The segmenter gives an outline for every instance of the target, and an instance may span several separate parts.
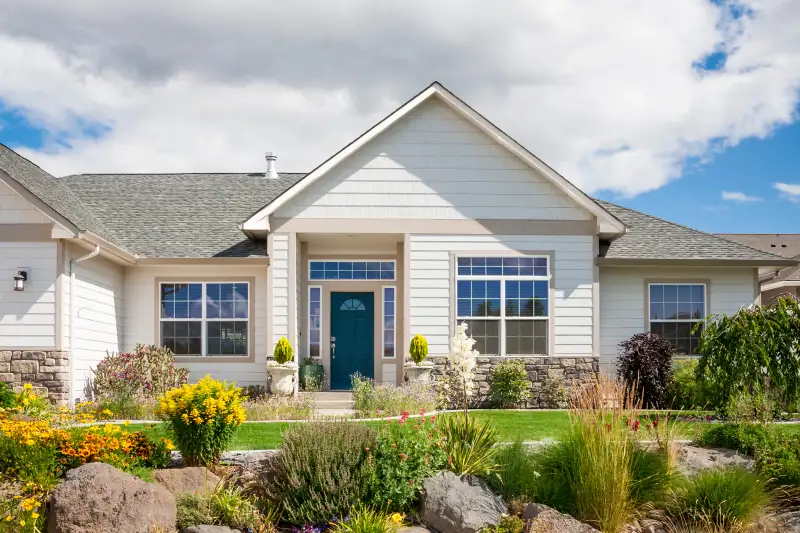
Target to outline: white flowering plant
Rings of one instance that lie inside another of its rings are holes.
[[[463,407],[466,415],[468,409],[469,398],[473,395],[475,385],[474,381],[475,375],[475,369],[477,365],[477,358],[480,354],[474,347],[476,341],[467,334],[468,324],[463,322],[456,326],[456,333],[451,340],[451,352],[448,358],[450,369],[455,375],[458,382],[458,386],[462,389],[463,403]]]

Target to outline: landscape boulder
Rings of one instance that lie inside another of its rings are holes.
[[[184,468],[173,468],[153,471],[154,481],[165,488],[176,497],[184,493],[207,493],[212,492],[219,482],[220,478],[205,467],[188,467]]]
[[[144,481],[104,463],[89,463],[67,472],[65,481],[53,491],[50,502],[48,533],[141,533],[157,528],[167,531],[173,531],[176,521],[176,505],[174,496],[164,487]]]
[[[598,530],[577,520],[571,516],[559,512],[543,504],[531,503],[526,508],[523,514],[523,520],[527,521],[531,521],[530,533],[599,533]]]
[[[484,480],[475,477],[461,476],[445,471],[425,480],[423,484],[422,509],[421,519],[430,527],[441,533],[476,533],[484,527],[498,524],[502,514],[507,513],[507,508],[501,498],[493,493]]]

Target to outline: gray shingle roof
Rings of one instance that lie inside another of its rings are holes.
[[[0,169],[57,213],[76,226],[79,230],[92,232],[115,244],[119,244],[111,231],[102,224],[79,198],[56,178],[25,158],[4,145],[0,143]]]
[[[70,176],[59,179],[85,203],[102,222],[116,234],[121,245],[131,253],[148,257],[183,258],[267,256],[265,243],[249,240],[237,226],[304,176],[305,174],[280,174],[277,179],[268,179],[257,173],[216,174],[89,174]]]
[[[794,258],[800,254],[800,234],[715,234],[718,236],[766,252],[782,256],[788,258]]]
[[[637,211],[600,200],[596,200],[599,204],[625,223],[630,228],[627,233],[600,248],[600,256],[609,259],[680,260],[717,260],[762,261],[766,264],[785,264],[788,259],[713,235],[660,219]]]

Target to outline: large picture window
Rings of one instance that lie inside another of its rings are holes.
[[[160,329],[160,344],[172,350],[176,356],[245,356],[249,354],[250,308],[250,288],[248,282],[231,282],[217,283],[194,282],[190,283],[159,283]]]
[[[706,316],[706,285],[697,283],[678,284],[674,283],[650,283],[649,288],[649,325],[650,332],[659,334],[667,340],[673,343],[680,352],[687,355],[694,355],[698,344],[700,332],[692,333],[694,326]]]
[[[548,355],[549,303],[549,290],[550,274],[548,257],[539,257],[457,257],[456,279],[457,322],[467,322],[468,332],[476,341],[475,347],[481,354],[509,356]]]

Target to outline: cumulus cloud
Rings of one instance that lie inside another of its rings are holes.
[[[781,192],[782,196],[788,199],[793,202],[800,202],[800,184],[791,184],[779,182],[773,184],[773,187],[780,192]]]
[[[754,0],[735,4],[693,0],[650,2],[567,0],[560,2],[508,2],[486,9],[459,0],[388,2],[341,0],[336,2],[259,0],[197,1],[117,0],[111,8],[107,1],[6,0],[0,27],[0,100],[47,132],[44,148],[23,152],[52,172],[251,171],[263,169],[263,151],[277,150],[280,171],[308,171],[433,80],[441,82],[588,193],[606,189],[630,196],[654,189],[681,175],[687,161],[702,161],[748,137],[762,137],[794,119],[800,81],[800,3],[781,0]],[[709,71],[699,67],[712,52],[726,59],[722,68]]]
[[[756,202],[763,201],[763,199],[759,197],[753,196],[748,195],[742,192],[734,191],[722,191],[721,195],[723,200],[730,201],[746,203],[747,202]]]

